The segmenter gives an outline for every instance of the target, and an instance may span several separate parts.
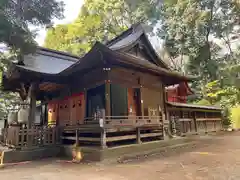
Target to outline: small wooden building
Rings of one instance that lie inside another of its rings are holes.
[[[191,77],[187,77],[172,71],[167,66],[158,56],[148,39],[141,24],[137,24],[104,45],[98,41],[84,57],[78,57],[61,52],[43,48],[39,48],[35,55],[26,55],[22,64],[13,64],[7,73],[4,74],[3,81],[3,87],[5,91],[19,92],[23,99],[30,98],[30,106],[29,127],[34,127],[35,117],[36,101],[41,101],[41,126],[46,125],[61,129],[61,133],[57,135],[61,138],[63,144],[74,143],[76,139],[83,146],[99,146],[103,148],[129,143],[159,140],[171,135],[177,129],[181,135],[188,133],[207,132],[211,126],[211,131],[215,131],[220,129],[221,121],[221,109],[213,107],[202,107],[177,103],[173,103],[167,102],[165,91],[165,87],[192,81]],[[177,127],[180,121],[182,124],[179,129]]]
[[[190,88],[187,82],[181,82],[181,83],[167,87],[166,88],[166,94],[168,102],[174,102],[183,103],[187,103],[187,96],[194,94],[192,90]]]

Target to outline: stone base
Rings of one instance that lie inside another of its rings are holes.
[[[152,154],[156,154],[162,151],[162,149],[168,148],[170,149],[175,147],[173,146],[179,146],[177,147],[185,146],[192,143],[196,143],[196,136],[184,137],[186,138],[178,137],[168,140],[164,140],[148,142],[140,144],[135,144],[120,146],[109,148],[104,148],[104,149],[96,147],[81,147],[77,148],[73,146],[63,146],[47,147],[29,150],[4,150],[2,153],[1,160],[0,164],[13,163],[34,160],[51,157],[57,157],[66,158],[72,160],[75,158],[73,156],[80,152],[83,159],[83,161],[98,161],[115,162],[130,159],[137,156]]]
[[[102,149],[98,148],[90,147],[79,147],[78,151],[79,150],[81,153],[83,162],[84,161],[101,161],[101,157]],[[63,158],[68,158],[66,159],[72,160],[74,159],[73,155],[73,151],[75,151],[75,153],[77,153],[76,149],[74,149],[76,148],[70,145],[68,146],[66,145],[61,147],[61,151],[60,156]]]
[[[177,138],[175,139],[167,140],[163,140],[138,144],[134,144],[103,149],[91,147],[80,147],[80,151],[81,151],[83,157],[83,161],[106,161],[104,160],[111,161],[117,161],[126,157],[129,157],[134,156],[137,154],[150,154],[158,152],[161,149],[165,147],[190,143],[195,141],[191,138]],[[72,154],[73,146],[63,146],[61,150],[61,153],[62,157],[67,157],[67,158],[72,160]]]
[[[1,160],[0,164],[13,163],[28,161],[30,161],[45,158],[54,157],[58,157],[60,154],[60,146],[56,146],[52,147],[44,147],[35,149],[27,150],[10,150],[12,149],[4,150],[1,154]]]

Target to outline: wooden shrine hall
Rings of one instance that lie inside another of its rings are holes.
[[[186,82],[181,82],[181,83],[166,87],[165,90],[166,88],[166,97],[168,102],[172,102],[187,103],[187,97],[190,95],[194,94],[194,93],[190,88],[187,82],[185,81]]]
[[[159,57],[152,46],[141,24],[136,24],[115,38],[105,44],[98,42],[93,46],[91,50],[82,57],[74,56],[63,52],[42,48],[38,48],[35,54],[25,56],[23,62],[16,64],[12,64],[11,68],[3,75],[3,90],[6,91],[18,92],[23,100],[29,99],[29,115],[27,128],[39,127],[56,128],[60,129],[56,135],[60,139],[62,144],[71,144],[78,143],[82,146],[95,146],[104,148],[132,143],[142,143],[148,141],[154,141],[176,136],[184,136],[189,134],[206,133],[212,131],[219,131],[221,128],[221,109],[217,107],[202,106],[190,105],[185,103],[175,102],[168,102],[166,97],[165,90],[166,87],[193,81],[193,77],[187,77],[171,70]],[[36,112],[40,113],[40,123],[36,124]]]

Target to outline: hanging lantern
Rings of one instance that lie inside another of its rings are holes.
[[[18,112],[18,122],[24,124],[26,124],[28,121],[29,112],[29,108],[28,107],[24,107],[22,106]]]
[[[8,122],[8,124],[13,124],[18,122],[17,116],[17,112],[9,112],[7,120]]]

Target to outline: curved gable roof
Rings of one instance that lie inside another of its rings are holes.
[[[73,65],[77,62],[79,63],[83,57],[79,57],[71,54],[42,47],[38,47],[35,54],[31,54],[24,56],[24,60],[22,68],[27,69],[33,71],[49,74],[57,74],[67,69]],[[148,53],[148,58],[152,58],[149,60],[152,64],[169,70],[168,66],[162,61],[155,51],[148,38],[141,24],[139,23],[134,25],[115,38],[105,44],[107,47],[113,51],[118,51],[126,53],[126,49],[132,47],[140,42]],[[86,55],[88,54],[90,53],[86,53]],[[140,57],[137,58],[141,59]]]
[[[148,55],[153,63],[158,66],[160,66],[164,68],[169,69],[168,65],[159,57],[148,38],[148,37],[141,23],[137,23],[131,27],[115,38],[111,40],[106,43],[106,46],[112,50],[119,51],[123,51],[127,48],[129,47],[130,48],[139,43],[140,43],[140,46],[145,49],[148,54]]]
[[[167,85],[179,83],[179,81],[187,81],[193,78],[184,76],[176,72],[157,66],[152,63],[148,61],[142,61],[137,57],[127,53],[114,51],[102,44],[97,42],[88,53],[77,61],[60,71],[55,73],[54,72],[48,73],[50,72],[41,71],[38,69],[25,66],[18,65],[14,65],[14,69],[25,74],[24,77],[39,78],[43,79],[44,78],[51,80],[60,78],[67,77],[75,72],[84,73],[94,68],[103,66],[107,64],[112,65],[117,65],[124,66],[132,68],[136,68],[141,71],[153,73],[157,75],[161,75],[164,77],[168,77],[172,80],[168,82],[166,80],[165,82]]]

